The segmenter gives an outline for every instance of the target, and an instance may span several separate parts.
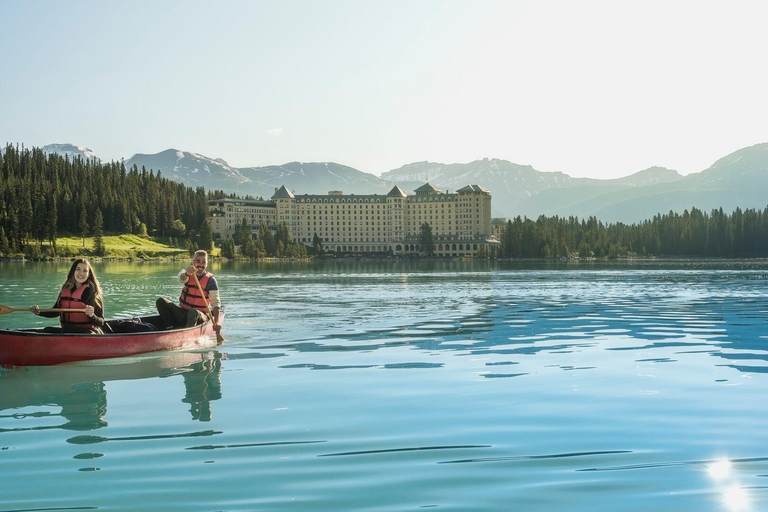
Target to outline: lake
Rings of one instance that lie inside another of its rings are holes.
[[[124,359],[0,371],[0,511],[85,510],[296,510],[405,511],[409,510],[634,511],[768,511],[768,349],[768,261],[595,263],[591,264],[445,261],[348,261],[281,263],[213,263],[227,312],[223,333],[227,342],[212,350],[154,354]],[[108,318],[152,313],[156,296],[179,297],[175,275],[184,263],[96,263],[95,267],[104,288]],[[20,307],[52,305],[68,268],[68,263],[0,263],[0,304]],[[22,311],[0,317],[2,329],[56,323]]]

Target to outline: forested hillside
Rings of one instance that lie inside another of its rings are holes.
[[[586,219],[541,216],[535,221],[519,217],[508,221],[501,234],[500,256],[530,258],[566,257],[577,254],[581,257],[603,257],[614,258],[626,256],[630,251],[639,255],[708,257],[768,257],[768,207],[762,210],[737,208],[732,214],[726,214],[721,207],[708,214],[695,208],[680,214],[673,212],[656,215],[651,219],[638,224],[604,223],[593,217]]]
[[[154,236],[178,247],[195,248],[212,248],[213,236],[207,218],[207,200],[225,196],[221,191],[206,192],[203,187],[191,188],[135,166],[127,170],[123,163],[103,163],[79,158],[71,159],[36,148],[28,149],[7,145],[0,154],[0,256],[23,254],[34,257],[57,256],[56,237],[66,234],[79,236],[128,233]],[[644,222],[632,224],[600,222],[596,217],[539,217],[536,221],[521,217],[508,221],[502,232],[499,256],[539,258],[580,256],[622,257],[631,252],[643,255],[717,257],[768,257],[768,206],[764,209],[736,208],[730,215],[721,208],[707,212],[694,208],[681,214],[673,212],[658,214]],[[103,248],[96,246],[92,253],[103,255]],[[273,255],[269,249],[266,244],[264,254]],[[254,245],[253,255],[261,254]]]
[[[220,197],[222,193],[208,193],[201,187],[194,189],[163,178],[158,174],[134,167],[127,170],[122,163],[113,162],[105,164],[78,158],[73,160],[54,154],[46,154],[39,148],[28,149],[8,145],[0,155],[0,256],[18,254],[56,256],[55,240],[58,234],[97,235],[104,233],[130,233],[162,237],[182,247],[186,244],[209,246],[213,236],[206,220],[208,199]]]

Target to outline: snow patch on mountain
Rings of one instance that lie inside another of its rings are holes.
[[[57,154],[62,157],[66,156],[71,160],[79,157],[85,160],[92,160],[100,163],[101,159],[92,152],[89,148],[82,146],[78,146],[71,144],[49,144],[41,148],[46,155],[51,154]]]

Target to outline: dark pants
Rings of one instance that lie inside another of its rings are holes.
[[[156,306],[160,317],[161,323],[160,329],[191,327],[195,325],[201,324],[208,320],[207,314],[195,309],[185,309],[164,298],[159,298],[156,302]]]
[[[90,328],[83,326],[71,324],[63,324],[61,327],[48,326],[43,329],[43,332],[50,333],[71,333],[94,334],[104,334],[101,328],[95,326]]]

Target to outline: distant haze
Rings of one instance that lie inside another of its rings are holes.
[[[730,2],[573,0],[541,2],[508,0],[278,1],[104,2],[86,0],[75,2],[4,2],[0,44],[3,60],[0,96],[5,100],[0,123],[0,141],[41,147],[54,141],[85,144],[105,161],[131,158],[136,150],[154,155],[170,148],[193,149],[232,168],[267,167],[293,162],[336,162],[375,176],[417,162],[469,163],[489,158],[573,177],[621,178],[652,167],[665,167],[684,175],[702,171],[722,156],[768,140],[768,80],[764,62],[768,42],[768,2],[735,0]]]
[[[495,216],[536,218],[540,215],[595,217],[605,221],[640,222],[671,210],[681,213],[694,207],[705,211],[721,208],[728,212],[738,208],[768,208],[768,142],[744,148],[720,158],[706,169],[683,177],[675,171],[661,167],[651,167],[624,178],[605,180],[572,177],[563,173],[540,172],[532,167],[497,159],[483,159],[468,163],[449,164],[430,162],[408,164],[384,173],[379,177],[336,162],[291,162],[280,165],[259,167],[232,167],[223,159],[212,159],[195,152],[170,149],[154,154],[137,154],[125,161],[125,167],[158,172],[164,177],[191,186],[245,195],[270,197],[283,184],[296,194],[324,194],[331,190],[340,190],[347,194],[385,194],[396,184],[409,194],[427,181],[445,191],[453,191],[468,185],[482,185],[493,195],[493,212]],[[96,158],[86,147],[67,144],[53,144],[42,148],[44,152],[55,152],[71,157]]]

